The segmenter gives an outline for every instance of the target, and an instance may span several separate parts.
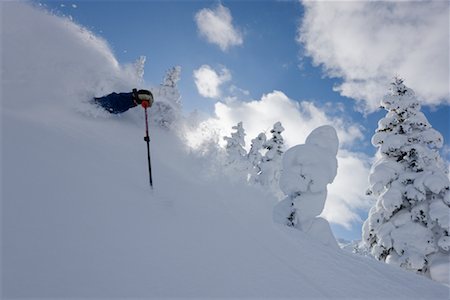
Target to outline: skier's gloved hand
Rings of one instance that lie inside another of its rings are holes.
[[[150,91],[141,89],[142,90],[133,89],[132,96],[133,94],[133,99],[136,103],[138,105],[142,105],[144,108],[151,107],[153,103],[153,96],[151,92]]]

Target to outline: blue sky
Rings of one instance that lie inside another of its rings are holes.
[[[444,135],[446,146],[443,155],[450,161],[449,136],[450,103],[448,88],[448,22],[448,5],[443,2],[426,6],[415,3],[337,3],[325,5],[310,2],[306,4],[296,1],[53,1],[34,1],[61,15],[70,16],[73,20],[106,40],[121,64],[131,63],[142,55],[147,58],[144,78],[147,85],[158,85],[169,67],[180,65],[182,70],[179,86],[185,112],[198,110],[227,126],[239,118],[239,112],[270,114],[268,100],[282,101],[283,95],[272,93],[277,90],[300,105],[299,122],[306,125],[301,130],[311,130],[323,120],[342,126],[341,137],[349,141],[342,146],[347,152],[341,156],[361,159],[357,162],[347,160],[347,184],[352,182],[351,176],[360,176],[356,170],[352,175],[352,165],[357,163],[363,175],[367,170],[367,163],[377,150],[370,143],[371,137],[385,111],[376,110],[378,98],[387,91],[388,78],[396,74],[404,77],[408,86],[415,90],[425,105],[423,109],[433,127]],[[355,215],[344,220],[336,216],[332,228],[337,236],[352,239],[359,239],[361,223],[365,218],[368,199],[354,196],[355,200],[341,199]],[[217,95],[204,96],[196,83],[195,72],[201,70],[215,73],[219,84],[207,82],[217,88]],[[209,21],[221,21],[230,26],[224,29]],[[209,28],[215,30],[212,38],[201,32]],[[254,127],[261,124],[256,114],[247,123],[254,121]],[[228,38],[220,39],[220,30],[228,31]],[[265,102],[262,95],[268,95]],[[303,138],[306,133],[298,134]],[[259,107],[253,111],[250,107]]]

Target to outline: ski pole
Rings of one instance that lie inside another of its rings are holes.
[[[151,107],[153,103],[153,96],[151,92],[147,90],[141,90],[137,91],[137,89],[133,89],[132,93],[134,101],[136,105],[140,104],[144,109],[145,113],[145,117],[146,133],[144,140],[147,144],[147,157],[148,161],[149,181],[151,189],[153,189],[152,172],[151,168],[150,145],[149,129],[148,122],[148,115],[147,108]]]
[[[150,146],[150,142],[148,126],[148,120],[147,105],[141,105],[144,107],[145,113],[146,134],[146,136],[144,137],[144,141],[146,141],[147,145],[147,155],[148,161],[149,179],[150,186],[153,190],[152,172],[151,167]]]

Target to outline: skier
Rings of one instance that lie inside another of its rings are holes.
[[[143,140],[147,143],[147,153],[148,163],[149,179],[150,187],[153,188],[152,174],[151,171],[150,148],[150,139],[149,134],[148,119],[147,108],[151,107],[154,101],[152,93],[148,90],[142,90],[133,89],[131,93],[112,93],[102,97],[94,97],[93,102],[98,105],[102,107],[109,112],[113,114],[117,114],[122,113],[126,111],[131,108],[141,105],[145,111],[145,115],[146,135]]]
[[[105,96],[97,98],[97,97],[94,98],[94,102],[105,109],[109,112],[113,114],[117,114],[122,113],[126,111],[131,108],[135,107],[138,105],[142,105],[144,108],[151,107],[153,103],[153,97],[152,93],[148,90],[140,89],[142,90],[133,89],[133,91],[128,93],[116,93],[114,92]]]

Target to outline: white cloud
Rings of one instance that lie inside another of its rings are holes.
[[[200,35],[206,38],[208,42],[218,45],[222,51],[228,50],[231,46],[235,46],[243,44],[243,37],[240,31],[232,25],[232,17],[229,9],[220,4],[214,9],[208,9],[206,8],[201,10],[195,15],[195,19]]]
[[[211,98],[220,98],[221,94],[220,86],[224,83],[231,80],[231,75],[228,69],[227,70],[224,66],[219,73],[217,72],[208,65],[202,65],[198,70],[194,70],[193,74],[198,92],[204,97]]]
[[[215,106],[215,116],[208,119],[201,124],[198,130],[190,133],[187,139],[191,146],[195,147],[212,138],[208,133],[217,134],[221,137],[230,134],[234,125],[242,120],[246,133],[246,145],[248,149],[251,140],[264,130],[269,137],[270,130],[275,122],[281,121],[285,130],[283,136],[287,147],[302,144],[313,129],[326,124],[332,125],[337,131],[341,147],[348,147],[362,139],[362,133],[359,126],[349,123],[341,118],[331,117],[323,110],[311,102],[304,101],[299,103],[288,98],[283,92],[275,91],[264,96],[259,100],[247,102],[234,101],[226,103],[217,102]],[[325,217],[330,221],[348,227],[354,222],[360,221],[357,211],[369,207],[364,193],[367,188],[367,181],[369,169],[366,157],[341,149],[338,155],[339,166],[338,173],[334,183],[329,188],[329,195],[324,213]],[[219,137],[219,142],[223,142]]]
[[[357,125],[347,123],[341,118],[332,119],[327,116],[325,112],[316,106],[312,102],[304,101],[299,103],[290,99],[282,92],[278,91],[273,92],[262,96],[261,100],[246,102],[217,103],[215,107],[216,120],[219,126],[225,129],[224,133],[228,134],[233,126],[240,121],[243,121],[249,140],[257,136],[260,132],[266,130],[268,133],[275,122],[281,121],[286,129],[283,135],[288,146],[292,146],[304,142],[308,134],[315,128],[325,124],[333,125],[337,130],[341,144],[348,145],[352,144],[356,140],[362,138],[362,133]]]
[[[364,195],[368,187],[368,178],[370,167],[370,158],[363,155],[346,151],[341,149],[338,154],[338,175],[332,184],[328,186],[328,198],[322,216],[331,222],[338,224],[350,229],[355,221],[357,223],[362,223],[363,221],[358,214],[359,211],[368,211],[374,203],[374,199]]]
[[[305,15],[299,30],[298,40],[303,43],[307,55],[312,57],[314,63],[322,66],[328,76],[343,78],[343,83],[335,88],[343,95],[358,100],[367,110],[372,111],[378,107],[381,98],[387,91],[388,84],[394,75],[399,75],[404,78],[407,85],[412,88],[425,104],[450,103],[449,90],[449,3],[445,1],[418,1],[396,2],[361,1],[334,2],[304,1]]]

